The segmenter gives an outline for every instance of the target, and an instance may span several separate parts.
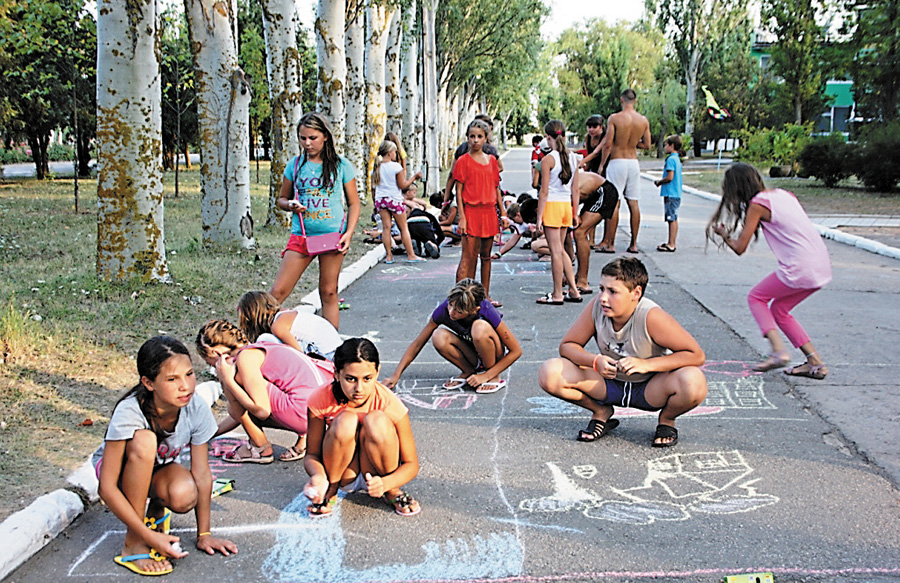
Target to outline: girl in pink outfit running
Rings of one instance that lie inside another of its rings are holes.
[[[748,296],[749,307],[763,335],[771,344],[771,354],[753,369],[762,372],[787,366],[790,356],[777,331],[781,329],[792,343],[806,355],[806,362],[786,370],[785,374],[822,380],[829,370],[816,351],[807,333],[790,313],[793,308],[832,279],[829,255],[819,234],[794,195],[782,189],[766,190],[762,179],[754,167],[739,162],[726,172],[722,185],[722,201],[707,226],[707,238],[714,241],[714,235],[721,237],[723,243],[739,255],[743,254],[761,226],[767,242],[779,264],[779,268],[752,288]],[[743,224],[736,238],[731,237]]]

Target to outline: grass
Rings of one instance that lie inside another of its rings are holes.
[[[793,192],[801,202],[809,214],[852,214],[895,215],[900,214],[900,192],[885,193],[868,191],[854,178],[843,181],[839,186],[831,188],[814,179],[790,178],[768,178],[768,167],[759,167],[760,174],[764,177],[767,187],[780,188]],[[720,171],[701,169],[696,166],[687,166],[684,170],[683,180],[686,185],[710,192],[720,194],[724,169]]]
[[[288,238],[288,228],[264,226],[268,201],[268,164],[262,166],[258,184],[254,167],[251,171],[252,212],[258,249],[217,254],[207,252],[200,243],[201,233],[199,171],[181,171],[179,197],[174,197],[174,173],[165,174],[165,238],[168,266],[175,284],[107,283],[96,278],[96,181],[80,181],[80,212],[74,212],[73,180],[0,182],[0,371],[0,520],[29,503],[37,495],[65,486],[64,478],[100,444],[114,403],[124,390],[137,382],[134,357],[141,342],[162,332],[179,338],[190,347],[200,326],[211,318],[233,318],[236,301],[246,290],[269,289],[279,266],[280,254]],[[363,244],[361,230],[369,225],[371,205],[363,206],[363,215],[345,264],[350,264],[371,248]],[[285,304],[294,305],[317,284],[318,269],[315,261]]]

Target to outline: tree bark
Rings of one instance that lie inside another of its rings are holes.
[[[400,89],[401,105],[401,121],[402,127],[401,138],[408,155],[407,167],[408,173],[414,173],[422,164],[421,149],[421,120],[418,116],[419,108],[419,82],[418,78],[419,46],[418,39],[415,34],[406,34],[404,38],[404,50],[401,61],[401,80]],[[412,0],[405,16],[406,24],[405,29],[411,32],[415,30],[415,23],[417,11],[416,1]]]
[[[367,8],[366,45],[366,136],[366,192],[370,192],[374,186],[371,182],[371,176],[377,151],[385,136],[387,116],[385,105],[385,62],[387,33],[395,11],[384,5],[371,3]]]
[[[317,44],[318,77],[317,90],[317,99],[318,109],[331,121],[334,142],[339,151],[343,148],[345,129],[344,123],[345,107],[346,64],[344,50],[345,18],[346,0],[318,0],[318,14],[315,25]]]
[[[281,191],[283,172],[289,160],[298,155],[300,150],[297,127],[302,114],[302,67],[296,40],[296,31],[299,24],[299,17],[294,0],[262,0],[263,26],[266,48],[266,62],[271,108],[271,120],[270,139],[274,152],[271,162],[269,197],[266,225],[288,226],[291,214],[281,210],[276,203]]]
[[[199,139],[202,159],[201,172],[201,215],[204,246],[254,248],[253,221],[250,210],[249,123],[250,83],[238,64],[237,9],[235,0],[185,0],[185,10],[188,18],[195,71],[195,82],[198,104]]]
[[[99,278],[109,281],[120,281],[137,278],[143,281],[172,282],[167,267],[164,240],[163,172],[161,166],[161,148],[162,134],[158,31],[158,6],[155,0],[137,3],[125,3],[112,0],[99,0],[97,7],[98,58],[97,63],[97,122],[98,204],[97,273]]]
[[[440,162],[438,144],[438,127],[437,110],[434,106],[438,101],[437,64],[435,18],[438,4],[438,0],[423,0],[422,12],[423,26],[423,47],[422,54],[423,76],[423,92],[424,150],[426,165],[426,192],[433,193],[444,188],[440,183]]]
[[[386,55],[385,96],[385,103],[387,118],[386,126],[388,131],[396,133],[399,137],[402,133],[401,88],[401,59],[403,20],[400,13],[395,11],[388,33]]]
[[[366,90],[365,67],[365,10],[356,11],[356,17],[348,25],[345,37],[345,49],[347,66],[346,111],[347,128],[345,138],[344,153],[357,169],[361,171],[366,168],[367,151],[366,144]],[[365,200],[371,193],[364,188],[359,188],[360,200]],[[357,180],[357,185],[366,185],[361,176]]]

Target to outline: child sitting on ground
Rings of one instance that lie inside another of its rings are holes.
[[[458,211],[455,198],[451,199],[448,203],[444,203],[442,193],[436,193],[431,195],[429,201],[432,206],[441,209],[438,221],[445,238],[448,244],[457,245],[461,240],[461,236],[458,232]]]
[[[393,388],[406,368],[413,362],[429,339],[439,354],[460,369],[460,375],[452,378],[443,385],[445,389],[471,388],[482,394],[495,392],[505,388],[507,382],[499,376],[521,356],[522,351],[518,341],[502,319],[502,314],[487,300],[483,286],[473,279],[466,278],[460,281],[453,287],[448,296],[433,312],[424,328],[405,351],[392,375],[385,380],[385,386]]]
[[[302,492],[311,500],[307,510],[312,518],[331,515],[337,500],[338,489],[348,493],[364,492],[374,498],[383,498],[401,516],[413,516],[421,511],[418,501],[400,489],[418,474],[419,464],[407,408],[399,399],[377,380],[380,367],[379,355],[372,341],[361,338],[350,338],[335,351],[336,376],[333,382],[315,392],[308,401],[309,415],[308,453],[304,466],[310,477]]]
[[[140,575],[164,575],[174,571],[169,559],[181,559],[189,554],[179,546],[179,537],[169,534],[170,510],[180,514],[195,510],[197,525],[196,548],[209,554],[219,552],[227,556],[238,551],[233,542],[211,536],[210,519],[211,494],[213,480],[208,461],[208,443],[216,433],[216,424],[210,408],[202,399],[193,397],[196,381],[188,350],[180,341],[164,335],[147,340],[138,351],[137,364],[140,381],[118,401],[111,416],[103,445],[94,453],[92,460],[99,482],[99,496],[126,528],[122,553],[114,559],[116,563]],[[182,451],[190,447],[190,471],[177,462]]]
[[[493,254],[493,259],[498,259],[514,248],[519,241],[521,237],[526,236],[530,238],[534,233],[535,229],[535,225],[526,223],[522,217],[519,204],[513,203],[507,209],[507,215],[511,221],[512,234],[503,245],[499,251]]]
[[[707,396],[707,381],[699,367],[706,361],[704,353],[694,338],[654,302],[645,296],[648,278],[644,265],[636,258],[621,257],[603,266],[597,296],[589,303],[561,341],[558,357],[544,362],[539,371],[539,384],[547,393],[591,411],[592,417],[586,429],[579,432],[578,441],[595,441],[619,425],[618,420],[613,418],[614,406],[635,408],[647,411],[659,411],[658,425],[652,443],[652,447],[672,447],[679,441],[674,419],[698,406]],[[591,339],[596,339],[600,353],[593,354],[584,348]]]

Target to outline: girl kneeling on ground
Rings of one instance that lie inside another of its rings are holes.
[[[308,508],[310,516],[320,517],[332,514],[339,488],[347,493],[364,492],[374,498],[383,498],[401,516],[417,515],[421,509],[417,501],[401,490],[420,470],[407,407],[377,379],[380,366],[379,355],[373,343],[366,339],[351,338],[338,347],[334,357],[336,376],[333,383],[316,391],[309,399],[308,453],[304,464],[310,477],[302,492],[312,501]]]
[[[307,399],[318,388],[329,385],[333,379],[333,366],[329,361],[311,358],[286,345],[266,342],[248,343],[246,337],[236,325],[222,319],[206,323],[197,335],[196,343],[198,352],[205,361],[215,368],[228,403],[228,417],[219,423],[216,435],[226,433],[241,425],[248,436],[249,441],[221,457],[224,461],[236,463],[270,463],[274,460],[273,449],[262,428],[267,427],[286,430],[297,434],[296,443],[280,456],[281,461],[297,461],[305,456],[307,426]]]
[[[136,362],[141,381],[118,401],[111,417],[104,444],[96,451],[92,459],[99,481],[99,496],[127,528],[121,555],[114,557],[116,563],[140,575],[163,575],[174,571],[169,559],[181,559],[189,554],[180,548],[179,537],[169,534],[170,512],[185,513],[195,509],[197,525],[196,548],[209,554],[218,551],[227,556],[238,551],[233,542],[211,536],[210,515],[212,476],[208,462],[208,443],[217,430],[210,408],[202,399],[192,399],[196,383],[190,356],[186,347],[178,339],[160,335],[146,341],[139,350]],[[191,462],[190,471],[177,462],[177,458],[189,445]]]

